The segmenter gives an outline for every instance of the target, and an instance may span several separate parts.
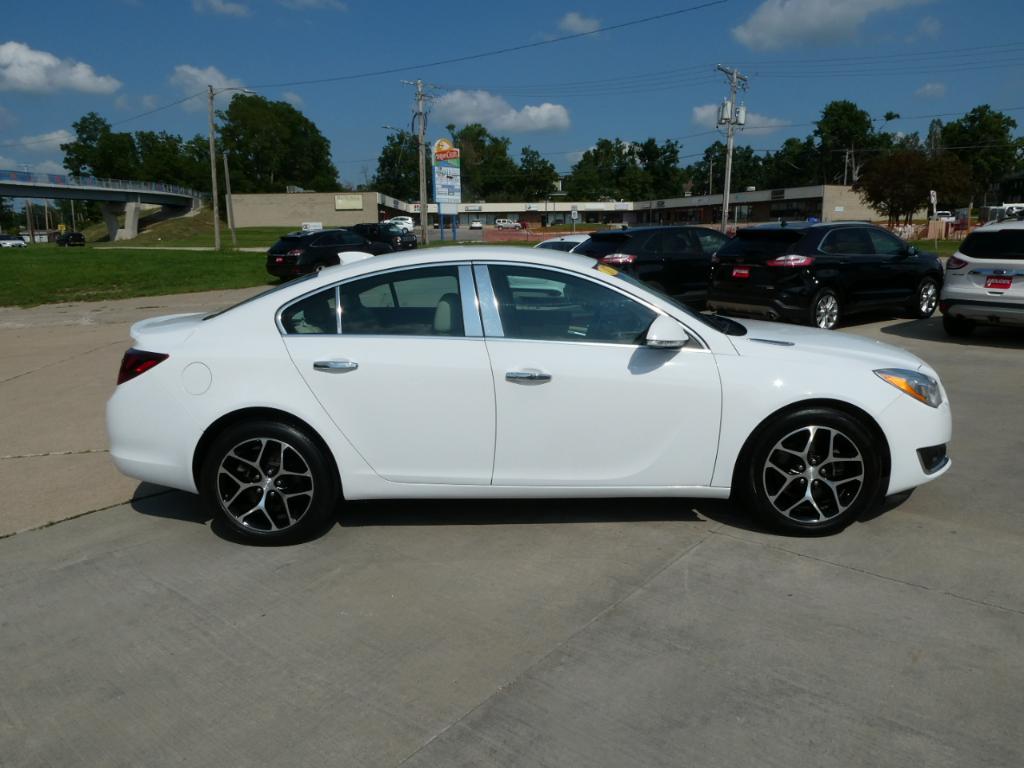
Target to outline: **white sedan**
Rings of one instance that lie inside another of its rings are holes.
[[[951,420],[947,398],[934,370],[907,351],[850,335],[772,323],[700,316],[606,265],[572,254],[481,247],[436,249],[355,260],[287,283],[220,313],[166,316],[133,325],[134,347],[125,354],[106,416],[113,461],[128,476],[201,495],[211,510],[244,535],[263,540],[302,538],[322,528],[339,499],[605,497],[670,496],[736,499],[773,526],[797,532],[839,529],[884,499],[939,477],[947,470]]]

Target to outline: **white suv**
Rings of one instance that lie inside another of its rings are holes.
[[[380,223],[393,225],[399,227],[404,231],[409,232],[413,231],[415,228],[414,222],[412,218],[408,216],[395,216]]]
[[[950,336],[968,335],[978,323],[1003,325],[1024,326],[1024,222],[1005,221],[987,225],[977,229],[967,236],[957,251],[947,262],[945,278],[940,300],[944,328]]]
[[[513,229],[517,230],[522,228],[521,222],[503,218],[499,218],[495,220],[495,227],[498,229]]]

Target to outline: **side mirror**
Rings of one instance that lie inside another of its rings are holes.
[[[911,257],[918,255],[919,252],[917,247],[913,245],[909,245],[906,254]]]
[[[659,315],[652,323],[648,329],[644,341],[644,345],[650,348],[675,350],[680,349],[687,345],[690,338],[683,326],[673,319],[665,315]]]

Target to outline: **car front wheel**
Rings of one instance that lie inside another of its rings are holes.
[[[769,526],[791,532],[802,533],[832,532],[843,528],[878,502],[882,476],[879,452],[870,432],[850,415],[830,409],[810,408],[789,414],[769,424],[758,436],[749,454],[750,461],[744,472],[744,486],[740,490],[752,512]]]
[[[202,469],[200,492],[210,512],[225,521],[234,532],[251,541],[282,542],[301,540],[322,529],[334,508],[338,496],[333,470],[321,450],[304,432],[290,425],[273,421],[241,422],[228,428],[214,440],[206,454]]]

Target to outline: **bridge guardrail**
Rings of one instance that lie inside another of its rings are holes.
[[[0,170],[0,180],[32,184],[35,183],[56,186],[115,189],[122,191],[139,191],[162,192],[197,198],[201,196],[199,192],[191,189],[166,183],[111,179],[95,177],[39,173],[10,170]]]

